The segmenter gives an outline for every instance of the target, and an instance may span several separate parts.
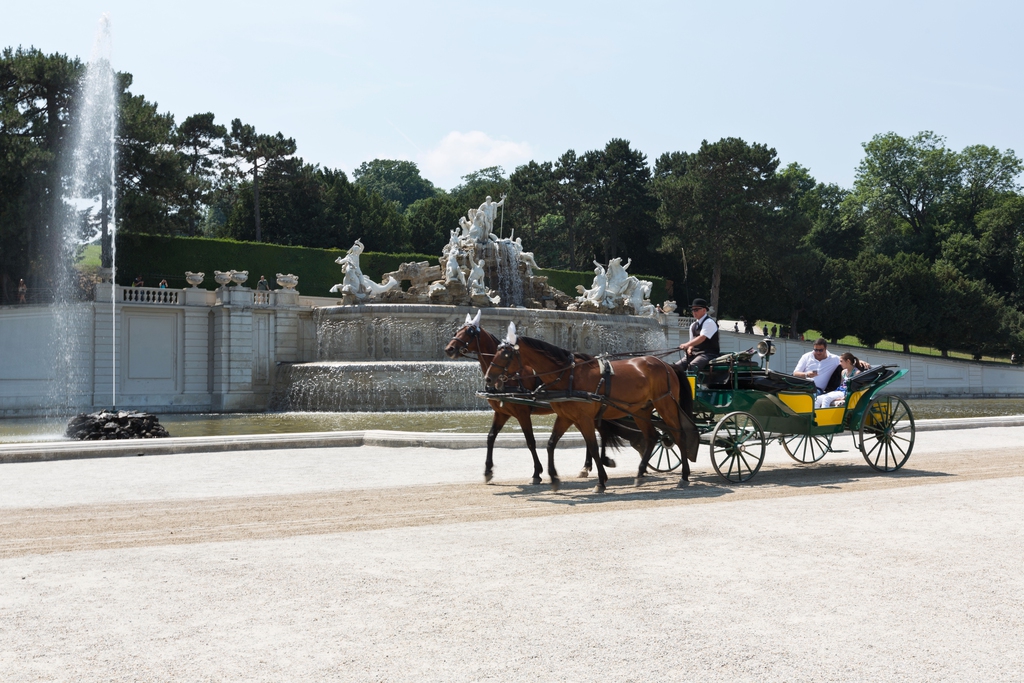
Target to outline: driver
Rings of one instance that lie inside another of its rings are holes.
[[[699,371],[707,367],[711,360],[720,355],[718,325],[708,314],[707,302],[703,299],[697,297],[690,306],[692,315],[695,319],[689,329],[689,341],[677,347],[685,354],[675,365],[680,376],[685,375],[690,366]]]

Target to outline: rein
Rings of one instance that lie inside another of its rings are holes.
[[[567,371],[570,372],[568,394],[572,394],[572,386],[575,368],[582,365],[600,362],[609,358],[622,358],[646,356],[661,357],[677,353],[679,348],[649,352],[645,351],[610,354],[602,354],[587,360],[577,360],[576,355],[569,352],[572,358],[569,365],[540,373],[533,371],[525,376],[522,369],[526,368],[517,345],[511,345],[506,341],[499,344],[493,357],[491,367],[497,367],[501,372],[497,379],[501,383],[500,392],[510,380],[516,380],[521,390],[535,395],[544,390],[547,385],[561,381]],[[616,401],[608,396],[598,396],[602,402],[621,409],[635,405]],[[503,348],[513,350],[504,366],[497,364],[497,357]],[[541,383],[535,390],[526,389],[525,380],[530,377],[538,379]],[[517,358],[519,362],[519,370],[510,374],[508,369]],[[543,382],[542,376],[558,373],[558,377],[550,382]],[[670,391],[654,400],[659,400],[671,395]],[[599,380],[598,391],[605,380]]]

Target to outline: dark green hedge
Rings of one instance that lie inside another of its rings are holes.
[[[128,287],[137,275],[142,275],[146,286],[156,286],[161,279],[167,279],[169,287],[178,288],[188,286],[184,278],[185,271],[204,272],[207,278],[201,286],[210,290],[217,287],[213,278],[214,270],[246,270],[250,273],[246,286],[255,287],[260,275],[265,275],[272,288],[277,288],[275,277],[278,272],[299,275],[298,291],[311,296],[331,296],[329,289],[342,280],[341,268],[334,260],[346,252],[340,249],[318,249],[218,239],[135,235],[117,235],[117,282]],[[365,252],[361,255],[360,265],[364,274],[379,282],[384,273],[396,270],[401,263],[426,260],[436,263],[439,257],[420,254],[392,254]]]
[[[214,270],[247,270],[250,275],[246,285],[254,288],[261,274],[276,288],[275,273],[291,273],[299,276],[299,291],[309,296],[331,296],[329,289],[342,280],[341,268],[334,261],[346,252],[341,249],[319,249],[218,239],[159,236],[132,234],[117,236],[117,279],[119,284],[129,286],[140,273],[146,286],[156,286],[161,279],[167,279],[169,287],[180,288],[188,286],[184,278],[185,271],[203,272],[207,275],[202,287],[213,290],[217,286],[213,278]],[[397,270],[402,262],[425,261],[437,264],[439,256],[421,254],[363,252],[359,263],[364,274],[379,282],[385,273]],[[572,296],[576,295],[575,285],[592,286],[594,275],[591,271],[579,272],[543,269],[536,273],[547,277],[550,285]],[[654,276],[636,275],[653,283],[651,301],[659,304],[666,299],[665,279]]]
[[[571,296],[577,296],[576,285],[582,285],[587,289],[593,285],[594,271],[587,271],[581,272],[543,269],[534,272],[539,275],[547,276],[549,285]],[[665,279],[655,276],[636,274],[637,278],[644,280],[652,281],[652,293],[650,299],[653,303],[660,304],[667,299]]]

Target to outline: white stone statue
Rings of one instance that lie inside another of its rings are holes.
[[[466,216],[460,217],[459,224],[463,235],[476,240],[478,236],[478,232],[474,235],[474,226],[473,219],[476,213],[476,209],[470,208]]]
[[[630,277],[626,271],[631,263],[631,259],[623,266],[621,262],[621,258],[614,258],[609,261],[607,272],[607,288],[605,297],[606,305],[611,304],[607,307],[614,308],[615,304],[610,302],[616,302],[622,298],[625,292]]]
[[[471,295],[486,295],[486,287],[484,282],[485,274],[482,265],[474,260],[472,250],[468,254],[468,260],[471,268],[467,285]]]
[[[607,277],[605,269],[602,264],[595,261],[595,276],[591,289],[584,289],[582,285],[577,285],[577,290],[581,295],[576,299],[581,303],[589,301],[599,305],[604,301],[607,289]]]
[[[374,283],[369,277],[362,274],[359,263],[359,256],[365,249],[358,238],[344,257],[339,257],[336,261],[342,268],[344,276],[343,282],[332,287],[330,291],[334,293],[340,292],[359,301],[374,298],[378,295],[399,287],[401,283],[390,276],[385,284]]]
[[[624,295],[624,301],[633,311],[637,315],[654,315],[658,312],[656,308],[649,300],[652,286],[652,282],[644,280],[639,280],[631,275],[627,283]]]
[[[466,278],[460,267],[457,259],[458,253],[458,243],[449,247],[447,258],[445,273],[445,284],[457,281],[466,286]]]
[[[532,269],[540,269],[540,267],[535,260],[533,252],[528,252],[524,251],[521,240],[522,239],[517,237],[514,242],[516,249],[518,260],[524,263],[528,266],[530,275],[532,275]]]
[[[503,206],[506,196],[503,194],[500,201],[496,202],[492,201],[491,196],[487,196],[484,201],[477,210],[478,214],[482,214],[484,226],[486,230],[485,235],[485,240],[493,231],[493,226],[499,207]]]

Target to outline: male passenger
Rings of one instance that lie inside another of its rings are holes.
[[[820,336],[814,343],[812,351],[805,354],[799,360],[793,375],[797,377],[812,379],[819,393],[825,392],[828,383],[833,373],[840,363],[840,358],[827,350],[827,341]]]

